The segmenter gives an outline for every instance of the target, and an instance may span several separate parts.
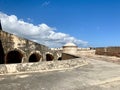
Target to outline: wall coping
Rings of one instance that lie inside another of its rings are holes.
[[[86,65],[88,64],[84,59],[80,58],[76,58],[76,59],[65,60],[59,61],[45,61],[34,63],[27,63],[13,64],[1,64],[0,67],[0,73],[1,75],[4,74],[2,75],[6,74],[10,74],[23,73],[38,72],[44,72],[51,71],[60,70],[71,69]]]

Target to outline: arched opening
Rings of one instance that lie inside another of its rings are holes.
[[[16,50],[15,50],[8,52],[8,54],[6,56],[6,62],[7,64],[14,63],[21,63],[22,62],[23,54]]]
[[[62,57],[59,57],[58,60],[61,61],[62,59]]]
[[[32,53],[34,54],[30,55],[29,60],[29,62],[36,62],[40,61],[41,57],[42,58],[40,54],[36,53]]]
[[[46,54],[46,61],[52,61],[54,58],[52,54]]]
[[[3,46],[1,40],[0,41],[0,64],[4,64],[4,51]]]

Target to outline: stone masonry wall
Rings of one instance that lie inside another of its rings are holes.
[[[80,56],[91,56],[95,55],[95,50],[78,50],[77,55]]]
[[[96,48],[96,50],[95,54],[99,55],[103,55],[114,56],[120,57],[120,47],[102,47],[100,48]]]
[[[41,55],[43,61],[44,60],[45,60],[46,57],[45,56],[46,52],[50,52],[49,48],[44,45],[33,42],[24,38],[21,38],[15,35],[8,33],[4,31],[1,31],[0,29],[0,50],[1,50],[3,51],[0,56],[2,55],[2,57],[0,57],[0,63],[5,63],[5,60],[2,60],[6,58],[7,53],[9,53],[11,51],[15,50],[21,53],[23,56],[22,62],[28,62],[28,59],[32,53],[37,52]]]
[[[21,73],[25,72],[23,73],[32,72],[37,72],[35,71],[39,72],[48,71],[58,70],[69,69],[74,68],[85,65],[89,64],[83,59],[81,58],[77,58],[75,59],[66,60],[60,61],[53,61],[45,62],[47,61],[42,62],[32,63],[27,63],[13,64],[1,64],[0,67],[0,74],[11,73]]]

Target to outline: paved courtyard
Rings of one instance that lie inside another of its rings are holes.
[[[0,75],[0,90],[120,90],[120,65],[118,64],[113,63],[99,60],[97,60],[93,58],[88,58],[87,60],[89,64],[85,66],[80,67],[75,69],[67,70],[55,71],[47,72],[39,73],[41,72],[29,73],[20,74],[4,75]]]

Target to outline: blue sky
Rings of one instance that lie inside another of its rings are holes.
[[[38,24],[44,23],[48,25],[49,27],[56,28],[55,31],[56,32],[61,32],[69,35],[79,40],[82,40],[88,42],[88,44],[87,46],[97,47],[110,46],[119,46],[120,44],[120,38],[119,40],[120,34],[120,0],[0,0],[0,12],[1,12],[8,15],[13,15],[17,16],[17,18],[21,20],[21,19],[25,22],[31,23],[35,25],[40,25]]]

